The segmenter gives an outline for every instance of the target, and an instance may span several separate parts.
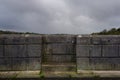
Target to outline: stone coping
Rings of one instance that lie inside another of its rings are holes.
[[[57,71],[53,72],[48,72],[34,71],[1,71],[0,74],[0,78],[41,78],[46,77],[44,78],[57,77],[64,77],[68,78],[77,77],[75,78],[88,77],[98,78],[105,77],[120,77],[120,71],[91,71],[87,70],[89,71],[81,70],[76,71],[78,72],[64,72],[66,71],[60,72]]]

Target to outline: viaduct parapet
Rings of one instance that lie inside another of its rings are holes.
[[[73,70],[77,71],[84,70],[120,70],[120,35],[35,35],[25,34],[17,35],[11,34],[13,35],[0,35],[0,71],[26,71],[42,70],[46,70],[44,66],[45,64],[49,64],[58,65],[58,64],[63,65],[73,64],[75,65],[73,69],[69,66],[68,65],[69,69],[67,68],[69,70]],[[53,70],[57,68],[52,68]],[[59,69],[62,70],[63,68]]]

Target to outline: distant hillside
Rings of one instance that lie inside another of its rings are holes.
[[[26,32],[20,32],[10,31],[6,31],[0,30],[0,34],[38,34],[38,33]]]
[[[117,28],[113,28],[109,30],[106,30],[106,29],[100,32],[94,33],[91,34],[93,35],[120,35],[120,28],[115,29]]]

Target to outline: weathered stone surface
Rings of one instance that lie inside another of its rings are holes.
[[[119,49],[118,45],[104,45],[102,49],[102,56],[105,57],[118,57],[119,55],[119,51],[118,47]]]
[[[91,45],[90,52],[89,50],[90,57],[103,57],[101,55],[103,54],[101,52],[102,48],[101,50],[101,45]]]
[[[64,62],[75,62],[76,60],[76,56],[74,55],[46,55],[44,58],[44,62],[56,62],[58,63],[61,62],[59,63]]]
[[[0,44],[0,57],[3,57],[4,56],[4,52],[3,49],[4,49],[2,44],[1,46]]]
[[[42,48],[41,45],[28,45],[27,48],[27,56],[25,57],[40,57],[41,56],[41,52]]]
[[[82,45],[90,45],[91,43],[92,38],[90,37],[77,37],[77,44]]]
[[[79,57],[89,57],[89,53],[90,53],[91,46],[87,45],[77,45],[76,50],[76,56]]]
[[[0,71],[3,71],[12,70],[12,66],[11,59],[9,58],[0,58]]]
[[[0,45],[3,45],[4,43],[4,38],[2,37],[0,37]]]
[[[46,47],[46,54],[67,54],[65,55],[70,54],[75,54],[74,51],[74,45],[68,44],[48,44]]]
[[[4,45],[5,47],[5,54],[4,52],[5,57],[26,57],[27,56],[26,53],[26,46],[24,45]]]
[[[91,63],[89,63],[92,67],[92,69],[97,70],[120,70],[120,67],[117,65],[120,65],[120,58],[90,58],[89,62]]]
[[[76,53],[77,57],[101,57],[101,46],[99,45],[77,45],[76,49]]]
[[[44,37],[44,41],[47,43],[64,43],[62,42],[67,43],[75,43],[75,36],[71,35],[47,35]]]
[[[77,70],[87,70],[91,69],[89,66],[89,58],[77,58]]]
[[[12,58],[12,70],[18,70],[16,71],[23,70],[27,70],[27,59],[23,58]]]
[[[16,71],[21,70],[40,70],[41,68],[41,58],[12,58],[12,69],[10,70],[18,70]]]
[[[18,44],[25,44],[25,38],[20,36],[8,36],[10,37],[5,37],[5,41],[4,44],[13,44],[11,45]]]
[[[25,40],[26,38],[25,43],[30,44],[42,44],[42,36],[38,35],[25,35]]]
[[[119,46],[119,58],[120,56],[120,44]]]
[[[69,72],[74,71],[75,73],[76,69],[76,64],[67,63],[63,64],[65,63],[60,63],[56,64],[58,63],[52,64],[48,63],[50,64],[46,64],[42,65],[42,71],[45,72],[49,72],[47,71],[53,72],[57,71],[58,72]]]
[[[120,70],[120,36],[115,36],[107,35],[109,36],[95,35],[96,36],[88,35],[80,36],[80,35],[76,37],[75,35],[46,35],[40,36],[42,35],[35,35],[26,34],[22,35],[0,35],[0,71],[5,70],[40,70],[41,68],[41,57],[43,62],[54,63],[67,63],[65,62],[75,63],[77,59],[77,69],[80,70]]]
[[[120,66],[119,68],[120,64],[120,58],[77,58],[77,70],[120,70]]]
[[[118,44],[116,45],[120,44],[120,37],[109,37],[105,36],[107,37],[101,37],[101,40],[102,44],[111,45],[109,44],[113,45]]]
[[[41,70],[41,58],[28,58],[27,61],[27,70]]]
[[[15,44],[41,44],[42,42],[42,36],[40,35],[33,35],[28,34],[24,35],[1,35],[0,38],[0,44],[10,44],[14,45]]]
[[[7,69],[5,68],[6,64],[5,66],[4,58],[0,58],[0,71]]]
[[[101,39],[100,37],[92,37],[92,41],[91,41],[93,45],[101,45],[102,44]]]

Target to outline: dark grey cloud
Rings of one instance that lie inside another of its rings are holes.
[[[25,31],[35,32],[44,33],[54,33],[52,34],[59,33],[80,34],[85,34],[100,31],[104,29],[109,29],[113,27],[120,27],[120,0],[0,0],[0,29],[6,30]]]

